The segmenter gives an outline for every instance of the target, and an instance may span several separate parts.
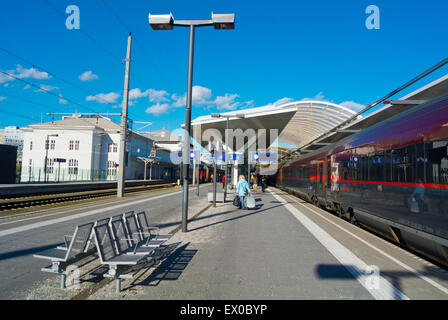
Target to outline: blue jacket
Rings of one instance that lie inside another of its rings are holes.
[[[237,184],[237,192],[239,196],[245,196],[245,195],[246,190],[249,194],[250,193],[250,189],[248,183],[245,179],[240,179]]]

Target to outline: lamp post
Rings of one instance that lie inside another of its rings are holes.
[[[189,149],[191,133],[191,114],[192,92],[193,62],[194,40],[194,32],[196,27],[210,26],[214,26],[215,29],[234,29],[234,14],[216,14],[212,13],[212,20],[174,20],[173,14],[169,14],[156,15],[150,14],[148,16],[149,23],[153,30],[172,30],[174,26],[189,27],[190,32],[189,37],[189,49],[188,74],[186,104],[185,124],[186,134],[183,153],[183,190],[182,213],[182,232],[187,232],[188,208],[188,187],[189,165],[190,161],[189,156]]]
[[[226,118],[225,144],[226,145],[225,152],[225,163],[226,161],[225,168],[225,180],[224,195],[224,199],[226,199],[227,190],[228,178],[228,151],[229,139],[228,135],[229,131],[229,119],[232,118],[236,118],[241,119],[245,118],[245,114],[226,115],[224,114],[214,113],[210,115],[213,118]]]
[[[46,153],[44,163],[44,182],[48,182],[47,175],[47,163],[48,159],[49,141],[49,136],[58,137],[58,134],[47,134],[45,143]]]

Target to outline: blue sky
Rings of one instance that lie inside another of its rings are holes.
[[[209,113],[261,106],[276,102],[312,98],[347,104],[351,102],[353,107],[373,102],[446,57],[448,50],[446,35],[448,2],[438,0],[417,1],[379,0],[250,1],[180,0],[176,1],[102,0],[16,0],[1,3],[0,14],[1,48],[19,56],[15,58],[0,49],[0,69],[36,86],[30,87],[20,80],[12,80],[0,73],[0,127],[11,125],[21,126],[51,120],[46,112],[106,112],[119,113],[123,97],[124,65],[119,61],[125,58],[127,35],[132,30],[133,37],[130,119],[155,122],[148,130],[166,129],[175,130],[185,121],[184,98],[187,76],[188,28],[179,28],[169,31],[153,31],[148,24],[148,13],[160,14],[172,12],[176,19],[210,19],[211,13],[236,13],[236,30],[215,30],[211,27],[196,29],[195,47],[193,119]],[[374,4],[380,8],[380,30],[368,30],[365,25],[367,6]],[[67,30],[65,9],[71,4],[80,8],[80,30]],[[447,73],[447,68],[443,68],[423,82],[406,91],[412,90]],[[53,73],[56,77],[17,58],[22,58]],[[56,96],[37,90],[41,86]],[[62,15],[57,13],[47,2],[51,3]],[[108,6],[113,10],[120,20],[113,15]],[[71,86],[59,78],[76,85]],[[112,117],[117,123],[120,117]],[[134,124],[134,130],[142,125]]]

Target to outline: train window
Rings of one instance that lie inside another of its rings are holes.
[[[370,158],[369,169],[369,180],[374,181],[384,181],[384,156],[382,152],[378,153],[376,153],[371,155],[369,158]]]
[[[427,164],[427,159],[425,156],[425,143],[421,143],[414,146],[416,154],[415,155],[415,169],[416,181],[419,181],[426,182],[427,180],[426,168]]]
[[[384,181],[393,181],[392,178],[392,151],[390,150],[384,152],[384,157],[383,159],[384,163],[383,167],[384,173]]]
[[[360,180],[361,178],[361,163],[360,156],[356,155],[350,159],[352,179],[355,180]]]
[[[362,174],[361,179],[364,181],[368,181],[369,179],[369,157],[366,155],[365,155],[361,157],[361,168]]]
[[[427,179],[429,183],[442,184],[448,184],[448,139],[443,139],[445,140],[434,141],[426,144],[427,150]]]
[[[415,160],[415,151],[414,146],[407,147],[393,150],[392,157],[392,173],[393,181],[398,182],[415,182],[414,162]]]

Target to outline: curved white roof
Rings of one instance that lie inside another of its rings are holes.
[[[241,114],[245,116],[243,119],[235,118],[230,118],[230,128],[236,129],[240,128],[244,130],[251,128],[256,130],[261,129],[278,129],[279,137],[279,143],[284,142],[297,147],[303,146],[357,113],[343,106],[328,102],[311,100],[301,100],[278,105],[269,105],[261,107],[239,110],[223,113],[220,115],[230,115]],[[201,133],[207,129],[213,128],[221,131],[224,138],[224,130],[226,127],[226,118],[213,118],[209,115],[199,117],[193,120],[191,125],[194,130],[200,126]]]

